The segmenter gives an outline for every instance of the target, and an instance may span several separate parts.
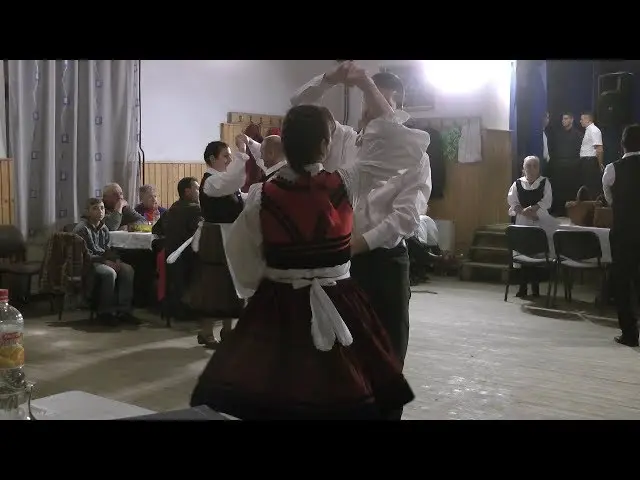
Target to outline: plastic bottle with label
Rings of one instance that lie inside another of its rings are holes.
[[[8,391],[17,390],[23,388],[25,384],[25,376],[23,371],[25,359],[24,354],[23,340],[24,322],[22,314],[15,308],[8,303],[9,297],[9,293],[7,289],[0,289],[0,393]]]

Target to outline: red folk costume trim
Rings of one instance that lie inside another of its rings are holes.
[[[342,180],[337,173],[321,172],[314,176],[299,176],[293,183],[282,177],[277,177],[263,185],[260,214],[265,254],[268,265],[274,268],[319,268],[346,263],[350,257],[350,244],[353,221],[353,212]]]

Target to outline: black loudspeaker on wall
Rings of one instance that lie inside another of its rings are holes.
[[[623,127],[633,122],[633,74],[628,72],[619,72],[599,76],[598,81],[597,116],[596,120],[598,125],[602,127]]]

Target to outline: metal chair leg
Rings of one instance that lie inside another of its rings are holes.
[[[505,288],[504,301],[505,302],[507,301],[510,284],[512,275],[511,275],[513,268],[513,264],[511,263],[508,268],[506,284]]]
[[[59,294],[57,295],[58,309],[58,321],[61,321],[63,315],[65,295],[63,294]]]
[[[554,306],[556,305],[557,297],[557,292],[559,279],[561,272],[561,265],[556,263],[555,268],[554,281],[552,305]]]
[[[553,264],[552,264],[548,267],[549,277],[547,289],[546,307],[549,308],[551,303],[551,289],[553,281],[554,281]]]

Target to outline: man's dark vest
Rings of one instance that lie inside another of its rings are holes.
[[[613,164],[615,171],[615,179],[612,189],[613,202],[612,206],[613,214],[613,220],[612,233],[615,232],[616,237],[631,239],[640,240],[640,215],[638,211],[640,204],[640,155],[633,155],[614,162]]]
[[[244,203],[239,190],[233,194],[221,197],[212,197],[205,194],[203,189],[205,182],[211,175],[210,173],[205,173],[200,184],[199,197],[202,214],[205,222],[214,223],[233,223],[243,210]]]

